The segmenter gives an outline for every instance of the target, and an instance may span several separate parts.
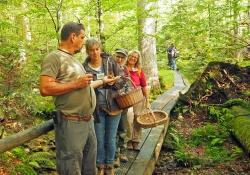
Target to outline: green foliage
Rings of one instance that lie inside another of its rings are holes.
[[[249,97],[250,97],[250,90],[247,90],[243,92],[243,94]]]
[[[34,170],[45,169],[56,170],[55,158],[55,154],[54,153],[44,152],[39,152],[31,153],[30,155],[26,153],[22,147],[17,147],[13,149],[12,152],[15,158],[19,159],[22,163],[15,168],[15,172],[17,172],[21,173],[26,172],[27,174],[28,175],[33,174],[31,173],[36,174],[36,171]],[[6,160],[9,157],[5,157]]]
[[[25,164],[21,164],[19,165],[15,168],[15,172],[18,173],[22,174],[23,175],[37,175],[36,171],[31,167]]]
[[[150,89],[150,100],[152,101],[156,99],[158,95],[162,94],[163,93],[167,90],[171,88],[173,85],[173,79],[174,79],[173,75],[173,71],[171,70],[167,70],[163,67],[162,66],[159,70],[159,74],[158,74],[159,76],[160,88],[154,88]]]
[[[201,157],[199,157],[193,154],[193,152],[187,150],[191,150],[193,147],[193,146],[188,144],[187,140],[181,135],[179,133],[175,128],[175,125],[171,124],[170,125],[168,129],[168,133],[164,141],[165,148],[166,147],[168,147],[174,149],[175,156],[176,162],[177,162],[179,166],[188,167],[189,167],[202,164],[202,160]]]
[[[208,115],[209,119],[214,120],[214,121],[219,122],[219,124],[225,127],[229,127],[230,126],[230,122],[234,117],[234,116],[230,110],[231,109],[226,108],[222,108],[210,106],[208,108]]]
[[[208,109],[209,117],[210,119],[214,119],[213,118],[217,120],[215,121],[219,121],[222,115],[221,116],[221,111],[216,109],[215,107],[209,107]]]
[[[38,167],[49,169],[55,170],[56,169],[55,160],[55,155],[52,154],[48,152],[35,152],[37,153],[33,153],[29,158],[30,162],[34,162],[32,164],[33,167],[38,165],[40,166]]]
[[[218,123],[207,123],[202,127],[193,129],[192,133],[189,137],[185,139],[176,132],[169,133],[172,137],[172,141],[170,140],[176,150],[175,155],[177,162],[184,166],[211,165],[216,164],[220,162],[224,162],[234,160],[242,156],[244,153],[241,148],[235,146],[231,148],[225,146],[225,142],[229,137],[232,130],[237,137],[245,146],[249,151],[249,140],[250,136],[248,133],[250,126],[250,119],[247,117],[235,117],[235,115],[249,115],[248,110],[242,110],[245,109],[249,109],[249,103],[241,99],[234,99],[228,101],[223,104],[215,106],[209,106],[208,109],[209,118]],[[196,155],[194,150],[204,148],[204,154],[200,155]],[[173,128],[171,131],[175,131]]]
[[[194,82],[198,77],[200,75],[204,68],[204,66],[200,64],[195,60],[182,60],[177,62],[178,64],[178,66],[181,72],[186,79],[187,77],[187,79],[190,84]]]
[[[169,43],[175,43],[180,53],[177,64],[183,74],[188,78],[189,82],[193,82],[195,78],[209,62],[214,60],[234,63],[238,62],[242,65],[250,65],[248,61],[241,56],[235,57],[246,47],[250,32],[247,24],[241,25],[242,24],[238,17],[240,16],[246,21],[249,17],[246,9],[248,8],[247,3],[243,3],[243,0],[240,0],[236,3],[232,5],[230,1],[223,1],[219,2],[214,0],[206,0],[204,1],[191,1],[179,1],[173,4],[169,2],[164,3],[171,9],[165,11],[164,16],[165,23],[162,22],[163,26],[158,33],[158,51],[162,58],[165,53],[165,48],[171,44]],[[240,29],[245,32],[240,33],[236,32]]]
[[[172,70],[166,69],[165,65],[164,67],[159,67],[159,72],[158,72],[160,84],[162,89],[165,91],[169,89],[173,86],[174,80],[174,75]]]
[[[151,102],[155,100],[160,94],[164,93],[164,89],[163,91],[161,88],[152,88],[154,89],[150,89],[150,100]]]
[[[232,152],[230,156],[232,159],[236,159],[242,157],[240,156],[244,155],[244,153],[243,149],[237,146],[233,146],[232,151],[231,149]]]
[[[34,161],[30,162],[29,161],[29,165],[35,169],[41,169],[41,167],[38,162]]]
[[[168,128],[168,134],[167,134],[163,144],[164,146],[174,150],[176,162],[177,162],[179,166],[190,167],[196,165],[200,165],[202,161],[201,158],[193,154],[192,152],[188,151],[190,147],[190,146],[185,138],[175,129],[175,125],[171,123],[170,124]],[[192,148],[192,145],[191,146]]]
[[[227,128],[231,128],[231,121],[238,115],[242,115],[249,114],[250,112],[250,110],[244,110],[246,109],[250,109],[250,103],[242,99],[230,99],[223,104],[215,106],[209,106],[208,109],[209,119],[219,122],[219,124]]]
[[[176,148],[182,148],[183,147],[185,142],[184,143],[184,138],[180,135],[175,132],[173,133],[169,133],[170,135],[172,140],[169,142]]]
[[[250,108],[250,103],[245,100],[244,100],[240,98],[235,98],[237,99],[230,99],[223,104],[222,106],[228,107],[237,106],[241,106],[246,108]]]
[[[224,162],[232,160],[232,157],[230,156],[230,152],[226,149],[222,147],[210,146],[212,147],[207,147],[205,151],[205,152],[210,160],[211,161],[210,164],[216,164],[214,163]]]
[[[250,128],[250,121],[249,117],[240,115],[249,115],[249,103],[241,99],[234,99],[228,101],[223,104],[208,107],[209,118],[215,122],[211,123],[206,123],[201,127],[193,129],[191,135],[185,138],[176,131],[173,126],[170,131],[167,138],[164,143],[167,144],[171,144],[175,151],[175,157],[178,164],[185,167],[208,166],[214,165],[221,162],[225,162],[234,160],[239,158],[245,153],[239,146],[227,147],[225,141],[227,141],[232,131],[249,152],[249,140],[250,136],[248,132]],[[195,154],[197,150],[199,154]],[[179,106],[179,110],[182,108]],[[236,117],[238,115],[241,117]]]
[[[179,151],[175,151],[175,153],[176,159],[178,164],[184,167],[189,167],[193,166],[200,165],[202,164],[202,160],[201,157],[196,156],[191,153],[186,151],[187,150],[177,150]]]
[[[249,131],[250,127],[250,120],[248,116],[239,116],[241,117],[236,117],[236,118],[232,120],[232,124],[233,132],[235,135],[240,141],[248,151],[249,153],[250,151],[250,135]]]
[[[185,147],[184,146],[185,140],[179,133],[175,128],[175,125],[171,123],[170,124],[168,128],[168,134],[167,134],[163,144],[168,145],[169,145],[169,147],[177,149]]]
[[[241,116],[249,116],[250,114],[250,108],[246,107],[238,106],[233,106],[230,108],[232,112],[236,117]]]
[[[5,153],[0,153],[0,161],[6,162],[9,158]]]
[[[220,126],[220,125],[215,123],[213,124],[207,123],[209,124],[207,124],[200,128],[195,129],[192,133],[191,140],[192,144],[196,145],[197,146],[201,145],[216,146],[222,145],[227,138],[229,137],[229,133],[225,128]]]
[[[27,161],[28,156],[27,155],[24,150],[25,149],[21,147],[17,147],[13,149],[12,152],[15,157],[23,161]]]

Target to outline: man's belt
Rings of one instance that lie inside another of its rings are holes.
[[[75,115],[66,115],[62,113],[63,118],[68,120],[79,121],[89,121],[92,117],[92,115],[85,115],[81,116]]]

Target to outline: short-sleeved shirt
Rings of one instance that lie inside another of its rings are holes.
[[[129,74],[131,79],[136,86],[139,87],[143,87],[147,86],[146,79],[144,72],[141,70],[140,73],[138,69],[133,69],[135,70],[129,70]]]
[[[41,75],[49,76],[55,78],[57,82],[61,83],[65,83],[73,81],[77,79],[81,76],[85,74],[86,72],[84,68],[80,62],[71,55],[59,50],[57,50],[50,53],[43,61],[42,66],[42,70]],[[57,110],[59,110],[66,115],[86,115],[93,114],[96,104],[96,100],[95,93],[93,88],[89,86],[88,87],[77,89],[62,95],[54,96],[54,102]]]

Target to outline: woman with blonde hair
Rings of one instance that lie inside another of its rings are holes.
[[[133,113],[131,118],[131,112],[129,112],[128,117],[130,114],[130,117],[129,126],[127,129],[127,138],[128,136],[127,148],[129,149],[140,150],[139,145],[141,138],[142,129],[136,122],[136,118],[142,113],[143,113],[145,108],[150,106],[149,105],[147,89],[147,83],[145,74],[140,65],[141,56],[140,52],[136,50],[133,50],[128,53],[128,58],[126,64],[126,73],[129,78],[130,76],[130,78],[136,87],[141,87],[143,95],[145,96],[144,100],[139,103],[134,105],[133,108]]]

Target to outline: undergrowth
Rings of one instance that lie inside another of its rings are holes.
[[[164,142],[165,147],[171,148],[173,150],[174,156],[177,166],[188,167],[196,167],[213,166],[221,162],[226,162],[235,160],[239,158],[245,154],[242,148],[235,145],[228,146],[228,143],[232,142],[231,134],[232,130],[232,121],[234,121],[236,117],[235,110],[233,110],[235,106],[239,106],[248,107],[249,103],[241,99],[236,99],[234,100],[230,100],[225,103],[221,105],[208,107],[208,120],[199,127],[190,128],[190,135],[185,135],[177,130],[182,127],[182,120],[176,120],[171,123],[169,127],[167,135]],[[194,112],[192,117],[197,117]],[[230,106],[232,108],[227,108]]]

